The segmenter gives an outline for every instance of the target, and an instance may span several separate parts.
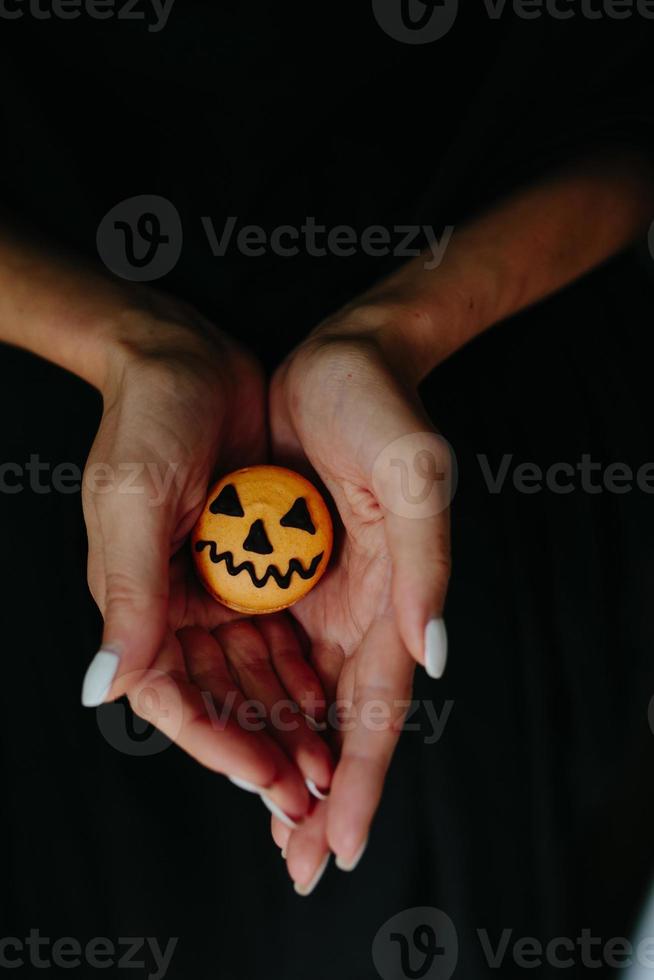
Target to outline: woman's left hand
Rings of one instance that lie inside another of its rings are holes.
[[[273,834],[280,846],[287,846],[288,869],[300,893],[309,891],[331,850],[344,870],[352,867],[362,852],[411,696],[415,662],[423,664],[431,676],[440,677],[445,666],[447,644],[442,614],[449,573],[449,529],[448,512],[451,465],[448,445],[437,435],[403,376],[399,357],[392,365],[376,331],[369,329],[352,312],[325,323],[285,361],[273,379],[270,397],[270,420],[275,461],[317,473],[335,502],[339,518],[332,564],[321,583],[290,610],[307,633],[311,646],[310,661],[321,679],[331,705],[328,714],[340,755],[329,796],[293,834],[273,819]]]

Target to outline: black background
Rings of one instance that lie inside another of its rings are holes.
[[[85,585],[85,539],[79,494],[3,493],[0,514],[4,579],[0,749],[3,770],[1,936],[129,936],[180,937],[169,978],[374,978],[371,944],[382,923],[403,909],[429,904],[447,911],[460,935],[459,977],[488,976],[475,933],[576,937],[584,926],[605,938],[628,934],[651,874],[654,742],[646,717],[653,685],[651,602],[654,558],[651,496],[636,490],[624,495],[488,493],[476,454],[547,464],[582,457],[637,466],[654,458],[651,397],[652,259],[631,251],[535,309],[499,326],[434,372],[422,390],[429,411],[456,451],[461,480],[453,508],[454,572],[447,610],[451,657],[445,680],[436,684],[418,672],[416,697],[455,702],[444,738],[428,746],[419,731],[401,739],[366,856],[351,876],[331,869],[308,900],[294,895],[260,802],[199,767],[174,747],[145,758],[118,752],[99,731],[96,713],[79,706],[80,679],[100,637],[100,620]],[[186,233],[181,261],[162,283],[257,349],[270,368],[320,319],[384,272],[388,264],[363,256],[348,258],[210,256],[198,216],[275,226],[313,215],[328,225],[408,222],[455,224],[541,170],[607,139],[652,151],[651,28],[644,21],[489,21],[481,5],[467,5],[448,36],[424,48],[398,44],[382,33],[368,5],[197,4],[178,0],[165,30],[153,35],[140,23],[1,21],[2,202],[9,213],[94,261],[96,226],[110,206],[136,193],[162,194],[178,207]],[[77,379],[20,351],[5,349],[0,364],[3,460],[83,463],[100,416],[100,398]],[[124,969],[115,976],[145,976],[148,971]]]

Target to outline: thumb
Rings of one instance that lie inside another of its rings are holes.
[[[392,562],[392,599],[401,638],[414,659],[424,666],[430,676],[441,677],[447,658],[447,634],[442,615],[450,572],[449,504],[454,490],[454,459],[448,443],[435,432],[426,430],[425,420],[406,405],[403,412],[395,415],[393,430],[395,436],[375,458],[372,473],[373,490],[383,509],[386,539]]]
[[[95,519],[89,525],[89,584],[104,617],[103,642],[89,666],[84,679],[82,694],[82,704],[91,708],[126,693],[153,661],[163,641],[167,622],[169,575],[169,543],[161,507],[148,504],[147,493],[129,498],[127,507],[125,497],[113,492],[96,509]]]

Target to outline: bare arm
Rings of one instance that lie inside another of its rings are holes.
[[[564,287],[629,244],[644,229],[654,213],[654,171],[645,158],[634,153],[605,152],[599,156],[578,161],[517,192],[465,226],[455,229],[440,266],[426,270],[423,256],[410,261],[319,328],[317,334],[372,333],[395,363],[398,357],[408,380],[414,383],[475,336],[500,321]]]

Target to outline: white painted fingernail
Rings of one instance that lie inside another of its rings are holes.
[[[312,730],[317,731],[326,731],[328,726],[326,722],[319,722],[315,719],[307,714],[303,712],[303,715]]]
[[[95,707],[101,705],[106,699],[118,669],[120,658],[118,654],[112,650],[101,648],[90,663],[84,678],[82,692],[82,705],[88,707]]]
[[[425,631],[425,641],[424,645],[425,657],[425,670],[430,677],[437,679],[443,675],[446,666],[448,645],[446,628],[443,618],[432,618],[427,624]]]
[[[354,857],[347,861],[338,856],[336,858],[335,864],[340,870],[348,872],[353,871],[360,861],[366,849],[368,842],[367,836],[359,849],[355,854]]]
[[[279,818],[285,825],[291,829],[295,829],[297,827],[297,823],[290,818],[281,808],[262,792],[261,797],[264,804],[272,814]]]
[[[305,781],[308,788],[310,792],[313,796],[319,800],[326,800],[329,794],[325,793],[318,789],[318,788],[313,780],[307,778]]]
[[[236,786],[246,791],[260,796],[261,799],[270,812],[280,819],[285,825],[291,829],[295,829],[297,825],[283,810],[267,796],[261,788],[245,780],[236,777],[228,776],[229,780]]]
[[[248,792],[254,793],[260,795],[262,791],[261,788],[249,782],[239,778],[230,776],[229,779],[233,784],[242,789]]]
[[[309,895],[316,887],[323,875],[329,862],[330,857],[330,853],[328,852],[317,869],[310,881],[305,885],[294,884],[294,889],[297,894],[304,897]]]

